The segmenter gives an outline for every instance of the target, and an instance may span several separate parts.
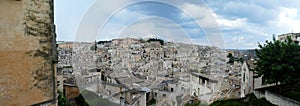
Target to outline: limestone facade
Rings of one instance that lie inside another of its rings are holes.
[[[0,85],[0,105],[29,105],[48,104],[56,105],[57,90],[56,83],[56,74],[55,65],[57,61],[56,48],[54,19],[53,6],[53,0],[0,0],[0,36],[1,40],[0,47]]]

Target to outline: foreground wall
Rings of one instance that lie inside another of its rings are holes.
[[[265,98],[270,102],[277,105],[282,106],[299,106],[300,104],[300,102],[284,97],[280,95],[278,95],[269,91],[265,91]]]
[[[53,14],[53,0],[0,0],[0,53],[0,106],[21,105],[26,106],[30,105],[47,104],[56,105],[56,81],[55,76],[56,74],[55,69],[56,53],[55,30]]]
[[[290,99],[277,94],[271,92],[267,90],[264,91],[256,90],[255,89],[254,93],[257,98],[266,98],[266,101],[267,99],[270,103],[280,106],[299,106],[300,104],[300,102],[295,100]]]

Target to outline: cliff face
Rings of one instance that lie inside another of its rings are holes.
[[[42,103],[56,105],[56,78],[55,61],[57,57],[56,51],[55,30],[53,14],[53,0],[0,0],[0,39],[1,37],[0,46],[0,105],[25,105],[44,104]]]

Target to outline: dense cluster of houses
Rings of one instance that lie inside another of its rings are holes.
[[[231,98],[240,98],[251,92],[253,87],[252,76],[254,74],[249,71],[247,62],[236,62],[233,64],[227,64],[228,58],[226,57],[227,52],[214,47],[188,44],[169,42],[150,41],[146,39],[124,38],[120,39],[114,39],[110,41],[103,41],[92,43],[74,43],[71,50],[68,46],[59,46],[59,57],[61,65],[59,67],[72,66],[72,74],[76,79],[76,85],[82,88],[87,89],[96,93],[100,96],[118,104],[123,104],[135,106],[140,105],[144,105],[148,102],[154,100],[157,105],[182,105],[188,102],[199,100],[203,103],[209,104],[218,99]],[[92,45],[97,49],[91,49]]]

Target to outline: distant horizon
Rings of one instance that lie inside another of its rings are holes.
[[[57,40],[57,42],[61,42],[72,43],[94,43],[96,41],[96,42],[103,41],[111,41],[117,39],[121,39],[130,38],[132,37],[126,37],[124,38],[115,38],[108,40],[100,40],[88,41],[63,41]],[[220,49],[223,50],[253,50],[258,48],[226,48],[224,49]],[[178,43],[189,44],[187,43],[179,42],[167,41],[168,42]],[[132,38],[135,39],[144,39],[142,40],[147,39],[151,39],[149,38]],[[201,45],[204,46],[210,46],[208,45]],[[192,44],[195,45],[199,45],[197,44]],[[162,40],[166,41],[163,39],[162,39]],[[159,39],[158,37],[157,39]]]

